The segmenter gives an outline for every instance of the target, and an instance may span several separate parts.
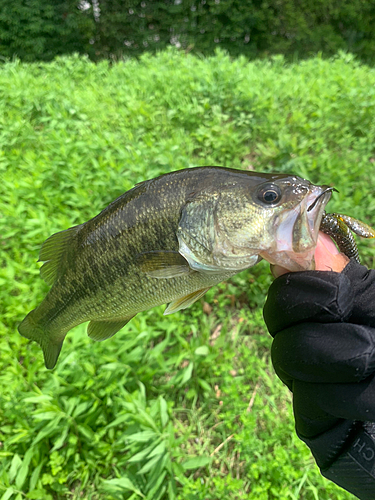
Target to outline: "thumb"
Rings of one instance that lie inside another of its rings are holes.
[[[341,272],[349,262],[349,258],[345,255],[339,252],[333,240],[326,234],[319,231],[317,244],[314,256],[315,264],[315,270]],[[271,267],[271,271],[274,277],[276,278],[290,271],[288,269],[275,265]]]

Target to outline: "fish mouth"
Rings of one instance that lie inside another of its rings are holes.
[[[310,245],[313,241],[315,247],[318,237],[319,230],[325,207],[330,199],[333,191],[338,191],[334,188],[326,185],[321,186],[314,186],[310,193],[306,198],[305,205],[305,213],[304,217],[309,228],[310,238]]]
[[[325,207],[331,197],[332,191],[336,191],[332,187],[325,185],[320,186],[310,185],[307,195],[301,203],[292,210],[287,211],[279,216],[276,223],[275,240],[275,244],[271,251],[262,252],[260,255],[271,263],[279,265],[291,271],[302,271],[314,268],[314,254],[318,238],[319,230]]]
[[[314,208],[318,202],[325,194],[330,193],[330,195],[333,191],[338,192],[338,191],[336,188],[332,187],[328,187],[322,186],[323,190],[324,189],[307,208],[307,212],[309,212],[314,209]],[[325,204],[329,201],[330,196],[329,196],[326,203]],[[325,200],[320,200],[323,201]]]
[[[296,218],[293,228],[292,247],[295,254],[311,254],[312,258],[318,238],[318,234],[325,207],[331,197],[332,192],[336,189],[329,186],[324,185],[322,186],[313,186],[310,192],[307,196],[304,203],[300,204],[300,212],[299,217]]]

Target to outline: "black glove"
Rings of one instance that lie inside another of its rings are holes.
[[[310,448],[323,475],[363,500],[375,500],[375,417],[375,271],[350,261],[342,273],[313,271],[286,274],[276,279],[270,288],[264,311],[264,318],[271,335],[275,337],[272,347],[272,361],[277,374],[293,393],[293,403],[297,434]]]

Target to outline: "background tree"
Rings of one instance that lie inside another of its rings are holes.
[[[213,53],[218,46],[235,56],[241,54],[251,58],[281,53],[289,57],[306,57],[318,52],[330,56],[340,50],[350,51],[366,62],[374,61],[375,50],[375,34],[373,28],[375,21],[375,5],[373,0],[172,0],[157,1],[143,0],[66,0],[60,3],[49,0],[0,0],[0,55],[7,57],[17,56],[24,60],[50,60],[56,55],[75,52],[88,54],[91,59],[111,58],[116,59],[164,49],[168,44],[207,55]]]
[[[94,47],[89,43],[93,41],[96,27],[91,8],[86,10],[81,8],[81,2],[74,0],[68,0],[56,2],[52,0],[12,0],[12,2],[0,0],[0,55],[7,58],[16,56],[25,61],[50,60],[58,55],[76,52],[87,54],[91,57],[95,57]]]

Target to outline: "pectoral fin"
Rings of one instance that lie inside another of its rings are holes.
[[[160,279],[165,278],[172,278],[193,272],[187,261],[179,252],[173,251],[152,251],[139,254],[137,257],[137,261],[142,271],[146,274],[151,277]]]
[[[89,337],[96,341],[103,341],[113,336],[131,320],[135,316],[132,316],[119,321],[90,321],[87,329],[87,333]]]
[[[204,295],[210,288],[211,287],[201,289],[189,294],[170,303],[164,312],[164,315],[168,315],[176,312],[180,310],[185,309],[192,305],[196,301]]]

